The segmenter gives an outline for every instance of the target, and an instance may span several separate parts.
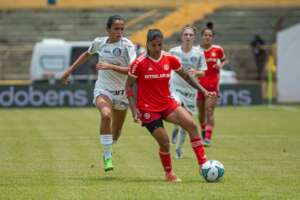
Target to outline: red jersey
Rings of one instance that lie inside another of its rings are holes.
[[[161,51],[161,57],[157,60],[155,60],[150,57],[146,55],[142,55],[135,60],[132,64],[129,71],[129,75],[137,79],[137,100],[136,104],[137,108],[146,111],[156,112],[160,112],[168,108],[168,107],[174,100],[171,96],[169,86],[169,82],[171,75],[171,71],[174,70],[176,71],[181,69],[181,64],[179,60],[174,56],[168,53]]]
[[[225,59],[225,55],[222,47],[217,45],[212,45],[209,49],[205,50],[204,51],[205,56],[207,64],[207,69],[205,72],[205,76],[199,79],[200,84],[207,89],[209,89],[218,90],[219,84],[220,74],[220,70],[214,66],[219,62],[220,59]]]

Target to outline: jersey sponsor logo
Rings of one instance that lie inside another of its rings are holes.
[[[176,92],[188,98],[195,98],[196,93],[195,95],[195,93],[187,92],[183,91],[179,89],[176,89]]]
[[[108,91],[113,95],[117,96],[120,95],[124,95],[125,93],[125,91],[123,90],[106,90]]]
[[[190,58],[190,61],[194,64],[198,63],[197,62],[197,57],[194,57],[194,56]]]
[[[170,67],[169,66],[168,64],[165,64],[163,68],[164,68],[165,71],[168,71]]]
[[[148,75],[144,75],[144,78],[147,79],[153,79],[166,78],[170,78],[170,74],[152,74]]]
[[[122,50],[121,49],[117,47],[118,48],[114,48],[113,51],[112,51],[114,56],[120,56],[122,52]]]

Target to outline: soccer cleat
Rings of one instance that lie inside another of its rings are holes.
[[[182,180],[176,176],[176,174],[172,171],[168,172],[166,172],[165,176],[165,180],[168,182],[181,182]]]
[[[112,157],[106,158],[103,157],[104,165],[104,170],[105,172],[110,171],[114,170],[113,169],[112,161]]]
[[[172,144],[176,144],[178,132],[179,132],[178,128],[174,128],[172,132]]]
[[[211,146],[211,140],[207,139],[205,139],[203,140],[203,144],[206,148],[207,147]]]
[[[183,158],[183,154],[181,148],[179,147],[180,148],[176,148],[175,153],[176,153],[175,156],[176,159],[182,159]]]

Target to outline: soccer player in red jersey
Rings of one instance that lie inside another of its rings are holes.
[[[179,60],[174,56],[166,52],[162,51],[163,39],[163,35],[159,29],[149,29],[147,36],[147,51],[136,59],[132,64],[129,71],[129,75],[126,84],[126,91],[133,117],[136,122],[140,122],[147,128],[159,145],[159,156],[165,172],[166,181],[175,182],[181,181],[175,174],[172,169],[172,163],[170,153],[170,143],[168,135],[163,124],[163,119],[176,124],[184,128],[189,134],[192,146],[200,166],[206,162],[206,156],[196,124],[190,114],[171,97],[169,86],[169,82],[172,70],[176,71],[181,77],[198,90],[204,93],[205,96],[212,96],[214,93],[209,92],[200,85],[197,80],[192,77],[188,72],[184,71]],[[137,85],[137,91],[132,90],[135,84]],[[134,98],[136,98],[136,104],[134,104]]]
[[[197,98],[197,104],[199,112],[199,121],[201,126],[202,132],[202,137],[204,146],[208,146],[211,144],[211,140],[214,126],[215,125],[214,118],[214,111],[217,104],[218,95],[219,91],[219,87],[220,71],[226,63],[227,61],[222,47],[218,45],[213,44],[214,35],[213,24],[212,22],[208,22],[206,27],[201,31],[202,41],[200,46],[203,48],[207,64],[207,69],[204,77],[199,78],[199,83],[207,90],[218,94],[214,96],[204,96],[203,93],[198,93]]]

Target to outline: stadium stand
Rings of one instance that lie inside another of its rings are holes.
[[[9,10],[0,10],[0,46],[1,59],[0,64],[0,80],[9,79],[29,79],[29,69],[33,44],[45,38],[60,38],[69,41],[89,41],[96,37],[106,35],[106,30],[105,29],[107,17],[113,14],[120,14],[128,21],[128,28],[126,31],[127,36],[129,36],[134,32],[152,23],[165,16],[171,9],[161,9],[159,11],[153,9],[149,10],[145,9],[84,9],[73,10],[69,9],[49,9],[45,10],[25,9],[11,9]]]
[[[283,17],[283,27],[287,27],[300,21],[300,0],[246,0],[242,1],[232,0],[153,0],[149,1],[131,0],[114,1],[108,0],[57,0],[55,6],[47,6],[47,0],[0,0],[0,79],[29,79],[29,68],[33,44],[45,38],[61,38],[67,40],[90,40],[104,32],[106,17],[114,13],[118,13],[128,19],[128,26],[127,35],[136,42],[144,44],[146,30],[151,27],[161,28],[167,38],[166,48],[178,44],[178,32],[182,26],[188,23],[194,23],[200,30],[203,26],[204,22],[213,21],[217,30],[216,42],[223,45],[230,60],[230,66],[237,72],[240,79],[253,79],[254,63],[250,50],[249,43],[255,34],[259,33],[270,45],[274,40],[273,28],[278,18]]]
[[[230,60],[230,65],[237,73],[239,79],[246,80],[253,80],[256,76],[255,66],[251,50],[249,45],[255,34],[259,34],[266,42],[267,46],[275,42],[275,27],[279,20],[281,20],[281,28],[286,28],[292,25],[300,22],[300,7],[277,7],[273,8],[265,7],[223,7],[215,12],[205,17],[205,18],[194,23],[198,30],[200,30],[204,27],[206,22],[210,21],[214,22],[214,25],[216,33],[216,37],[215,39],[216,43],[223,46]],[[180,33],[176,33],[169,37],[166,42],[168,46],[173,46],[179,43]],[[198,34],[197,42],[200,40],[200,34]]]

